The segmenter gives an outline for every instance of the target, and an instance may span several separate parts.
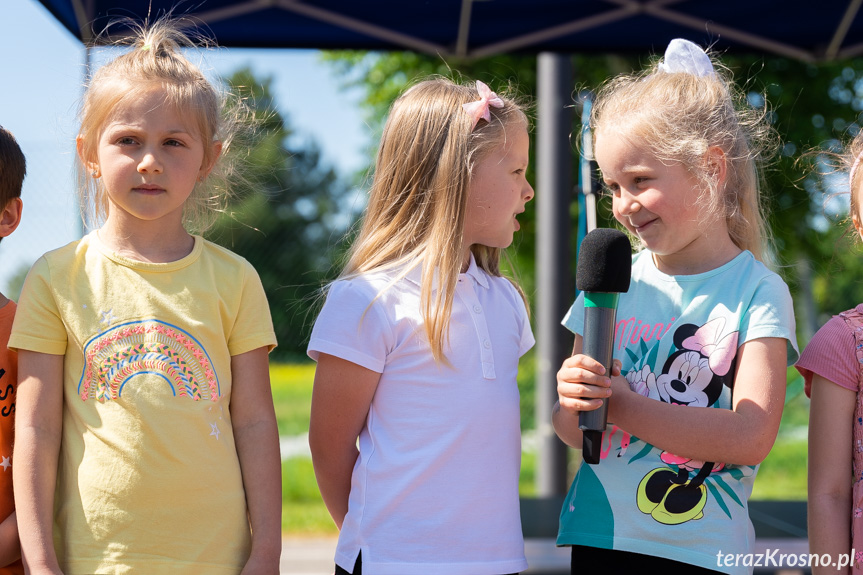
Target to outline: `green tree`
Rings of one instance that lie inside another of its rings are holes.
[[[235,199],[208,234],[208,238],[245,257],[257,270],[267,295],[279,345],[275,354],[283,358],[303,355],[313,322],[320,288],[332,275],[344,232],[353,215],[344,208],[349,188],[331,167],[321,165],[320,151],[315,144],[294,145],[291,137],[293,133],[287,119],[276,111],[270,78],[259,79],[246,67],[234,73],[228,80],[233,92],[241,96],[254,112],[259,130],[256,138],[245,151],[244,182],[238,185]]]
[[[856,72],[863,67],[863,59],[814,64],[775,57],[750,57],[726,57],[726,62],[742,77],[755,78],[750,84],[753,95],[757,91],[766,94],[774,124],[783,140],[778,160],[767,172],[767,199],[779,264],[786,266],[780,270],[788,281],[797,306],[798,332],[802,344],[832,314],[856,305],[861,299],[861,261],[853,243],[842,237],[846,230],[843,222],[847,215],[847,173],[837,173],[829,159],[860,130],[860,113],[863,108],[863,73]],[[813,315],[807,312],[808,303],[815,309]]]

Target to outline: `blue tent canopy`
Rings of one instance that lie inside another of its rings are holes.
[[[424,1],[384,0],[208,0],[180,4],[174,12],[192,16],[208,27],[223,47],[276,47],[379,50],[406,49],[445,56],[480,57],[513,51],[598,52],[660,52],[673,37],[685,37],[702,44],[713,44],[717,49],[738,48],[814,62],[863,55],[863,19],[857,17],[861,0],[823,0],[817,3],[780,0],[707,2],[695,0],[436,0]],[[168,11],[178,2],[163,0],[39,0],[74,36],[89,42],[112,19],[125,16],[140,18]]]

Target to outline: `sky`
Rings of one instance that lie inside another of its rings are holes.
[[[2,0],[0,7],[0,124],[13,133],[27,158],[27,173],[22,194],[24,205],[22,223],[14,233],[0,242],[0,291],[7,293],[9,280],[47,251],[61,246],[80,237],[81,228],[74,188],[74,141],[77,130],[77,108],[83,89],[85,48],[35,0]],[[261,50],[221,48],[194,55],[207,75],[226,77],[239,67],[250,66],[258,78],[270,77],[280,113],[287,116],[300,141],[315,140],[322,150],[324,163],[331,165],[346,177],[366,167],[370,161],[365,150],[374,135],[363,121],[359,108],[360,91],[345,91],[330,66],[320,61],[320,52],[309,50]],[[98,64],[106,57],[97,53],[93,61]]]

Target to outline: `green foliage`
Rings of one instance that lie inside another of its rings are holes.
[[[764,199],[772,215],[771,221],[779,263],[789,266],[781,269],[798,304],[810,296],[808,287],[800,275],[797,263],[801,259],[810,263],[815,280],[811,290],[816,310],[815,325],[821,325],[831,315],[852,307],[862,300],[859,279],[863,270],[859,251],[845,235],[848,197],[847,174],[836,169],[836,153],[859,132],[863,105],[863,70],[863,59],[814,65],[781,58],[730,57],[723,60],[742,77],[755,77],[748,85],[751,94],[763,93],[771,110],[771,118],[782,139],[780,157],[767,172]],[[803,338],[809,335],[805,330],[800,333]]]
[[[313,466],[310,458],[304,457],[294,457],[284,460],[282,467],[284,479],[282,493],[284,501],[323,503],[315,480]]]
[[[315,478],[311,460],[303,457],[293,457],[282,462],[282,495],[283,501],[282,528],[283,532],[307,535],[320,534],[337,534],[338,531],[322,500]]]
[[[805,437],[801,438],[778,438],[768,456],[762,463],[754,484],[752,498],[759,500],[807,500],[807,441]]]
[[[340,253],[340,238],[353,215],[345,212],[343,199],[348,192],[348,186],[340,181],[333,169],[320,165],[320,153],[314,144],[292,148],[290,137],[293,133],[286,119],[276,113],[270,88],[271,78],[257,79],[248,68],[234,73],[228,81],[234,92],[242,96],[255,113],[260,135],[248,148],[245,159],[244,178],[237,187],[236,198],[209,233],[208,238],[245,257],[257,270],[267,295],[279,345],[273,357],[296,357],[303,354],[314,317],[320,287],[333,275],[334,264]]]
[[[283,500],[282,527],[283,532],[308,535],[319,534],[323,535],[336,534],[337,530],[324,504],[317,486],[311,459],[303,456],[295,456],[282,461],[282,496]],[[279,433],[282,437],[300,436],[308,432],[315,364],[307,361],[302,363],[288,364],[273,362],[270,366],[270,378]]]
[[[863,276],[863,248],[861,248],[860,238],[853,230],[849,230],[850,225],[840,222],[827,228],[816,247],[817,251],[818,272],[813,282],[813,296],[818,305],[819,316],[816,324],[822,325],[833,315],[855,306],[863,300],[863,286],[860,281]]]
[[[537,492],[536,485],[536,475],[537,455],[536,451],[522,451],[521,471],[519,479],[519,492],[522,497],[535,497]]]
[[[280,436],[294,436],[308,433],[309,427],[312,389],[316,364],[308,362],[293,364],[271,363],[270,368],[271,385]]]
[[[803,391],[804,381],[795,368],[789,368],[788,373],[788,385],[782,419],[777,439],[771,451],[762,463],[754,484],[752,498],[763,500],[807,500],[807,438],[809,407],[809,401]]]
[[[536,425],[535,419],[536,411],[536,375],[537,371],[535,354],[536,346],[526,353],[519,361],[517,379],[520,397],[521,429],[526,430],[535,429]]]

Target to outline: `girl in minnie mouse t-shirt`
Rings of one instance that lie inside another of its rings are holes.
[[[752,553],[755,538],[746,507],[758,466],[774,444],[784,401],[786,367],[797,358],[792,303],[785,283],[759,260],[765,250],[756,174],[763,114],[736,97],[731,84],[697,45],[675,39],[661,62],[643,74],[614,78],[598,96],[592,114],[595,156],[612,199],[613,216],[646,248],[633,257],[631,289],[619,297],[613,374],[582,352],[584,297],[579,297],[563,322],[576,336],[573,356],[565,361],[558,375],[559,401],[554,410],[554,428],[567,445],[581,446],[578,413],[599,407],[599,398],[611,397],[599,465],[581,465],[562,509],[558,545],[572,545],[572,573],[651,573],[748,572],[750,568],[718,562],[718,553]]]

